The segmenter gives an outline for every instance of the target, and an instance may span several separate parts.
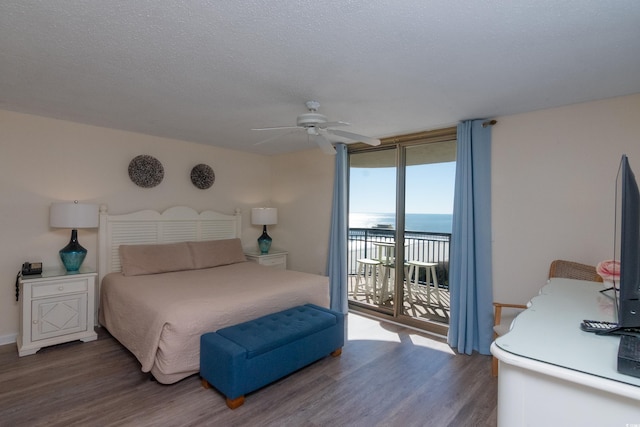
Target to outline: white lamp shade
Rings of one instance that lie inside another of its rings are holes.
[[[62,202],[58,203],[53,203],[50,208],[50,226],[54,228],[69,228],[73,229],[82,228],[94,228],[98,227],[99,221],[98,212],[99,208],[97,204],[85,204],[70,202]]]
[[[277,224],[277,208],[253,208],[251,218],[252,216],[252,224],[257,225],[272,225]]]

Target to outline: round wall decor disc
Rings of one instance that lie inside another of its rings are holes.
[[[205,164],[199,164],[192,168],[191,173],[191,181],[197,188],[202,189],[206,189],[210,188],[213,184],[215,180],[215,174],[212,168]]]
[[[149,155],[140,155],[132,159],[128,168],[128,172],[131,180],[137,185],[144,188],[151,188],[156,186],[162,182],[164,175],[164,168],[159,160]]]

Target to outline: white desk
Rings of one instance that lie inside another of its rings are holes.
[[[640,426],[640,378],[619,374],[616,369],[619,337],[597,335],[579,330],[580,322],[585,319],[613,321],[613,302],[599,292],[604,286],[600,283],[563,279],[552,279],[531,302],[531,306],[516,318],[509,333],[497,339],[491,346],[491,352],[499,360],[498,425],[507,427],[518,426]]]

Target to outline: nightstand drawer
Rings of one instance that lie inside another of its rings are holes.
[[[36,298],[50,296],[59,295],[82,292],[87,292],[88,288],[86,278],[81,280],[71,281],[60,281],[56,283],[43,285],[34,285],[32,288],[32,298]]]
[[[248,261],[254,262],[264,266],[267,266],[272,268],[286,270],[287,266],[287,256],[288,252],[281,250],[277,249],[273,249],[267,254],[263,254],[254,250],[245,250],[245,255]]]
[[[279,257],[260,259],[260,264],[267,266],[272,266],[283,265],[285,264],[285,260],[284,258],[279,256]]]

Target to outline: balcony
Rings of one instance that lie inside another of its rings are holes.
[[[439,233],[407,231],[405,235],[405,262],[416,261],[435,263],[435,268],[438,286],[438,292],[436,293],[431,280],[427,283],[424,269],[421,269],[412,299],[406,296],[403,304],[404,314],[412,317],[431,320],[445,323],[449,322],[450,303],[449,290],[449,253],[451,233]],[[384,228],[350,228],[348,235],[349,256],[348,261],[349,287],[349,301],[358,304],[373,305],[383,308],[393,308],[393,298],[382,298],[374,299],[370,293],[364,292],[354,292],[358,271],[358,259],[378,259],[379,253],[376,244],[382,242],[393,243],[395,236],[395,230]],[[392,275],[395,271],[395,265],[391,265],[389,269],[380,269]],[[393,276],[386,279],[393,283]],[[383,276],[379,277],[378,281],[384,280]]]

